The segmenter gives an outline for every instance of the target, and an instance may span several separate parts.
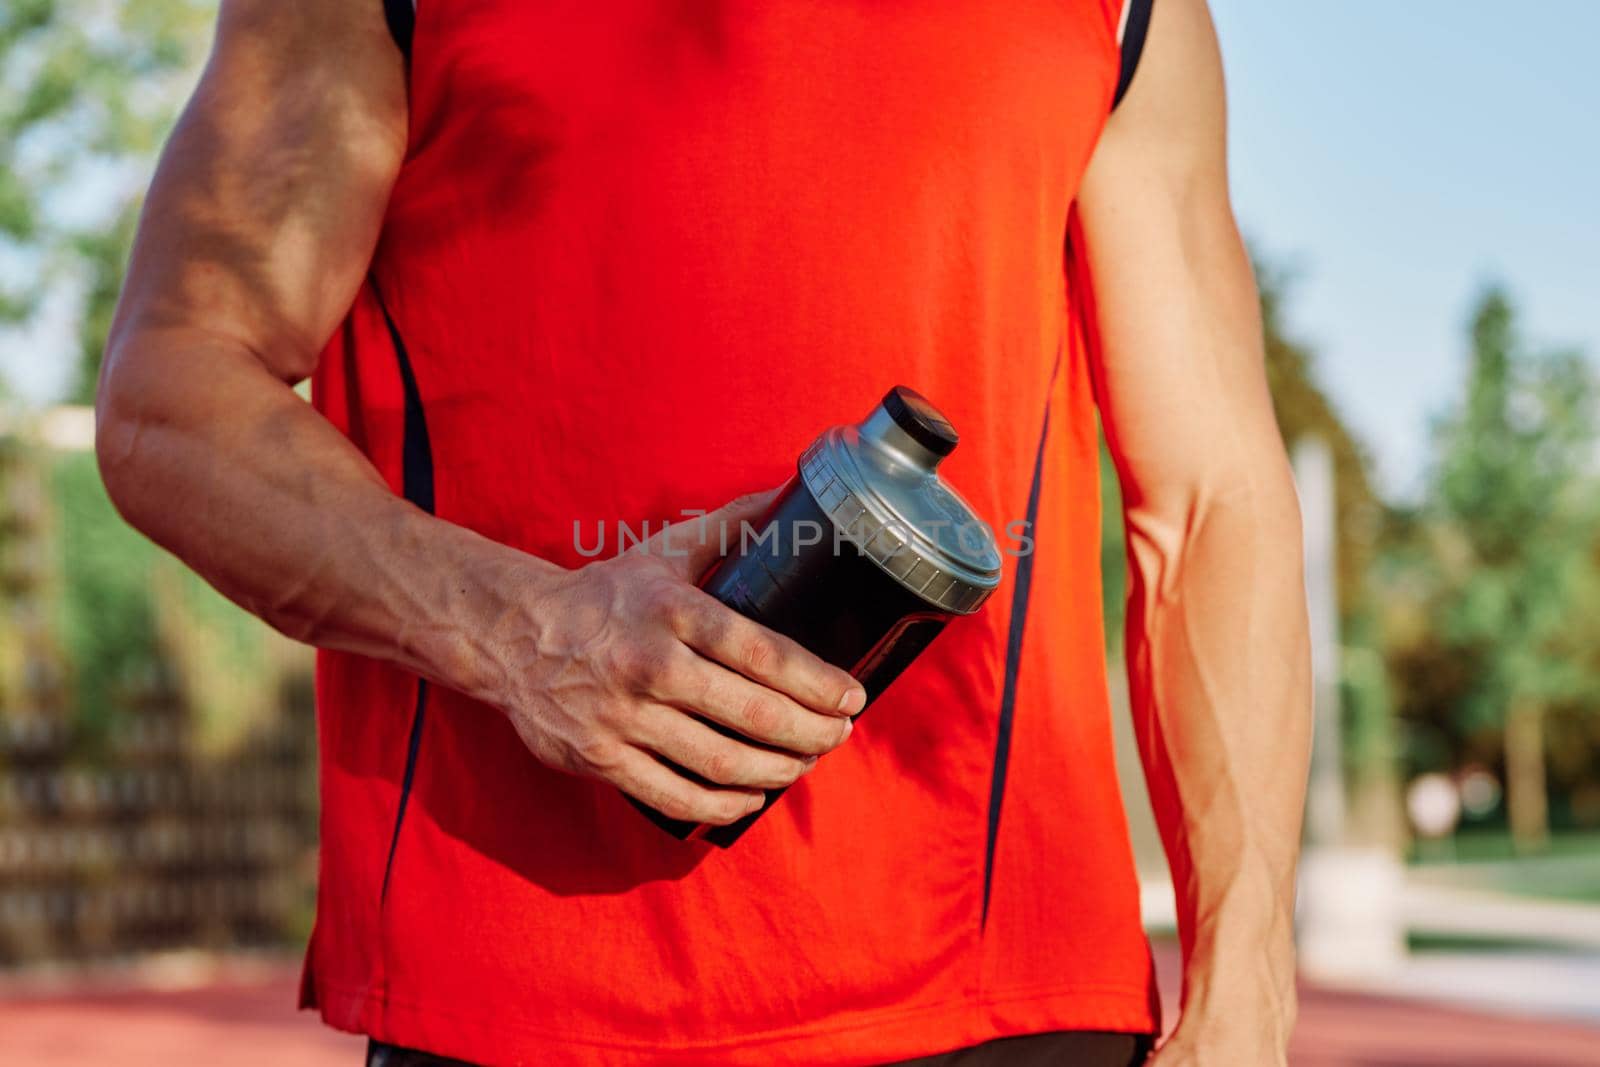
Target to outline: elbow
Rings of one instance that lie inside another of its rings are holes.
[[[1262,463],[1201,486],[1194,493],[1194,508],[1191,514],[1199,517],[1196,525],[1212,526],[1227,532],[1223,536],[1246,543],[1252,555],[1263,562],[1270,558],[1295,561],[1297,570],[1303,551],[1303,522],[1299,500],[1287,461],[1280,463]]]
[[[114,343],[106,351],[96,393],[94,449],[99,473],[109,498],[120,515],[134,527],[146,532],[142,518],[144,510],[143,492],[148,491],[149,480],[143,473],[142,429],[148,414],[142,409],[147,400],[142,395],[130,363],[136,358],[118,350]]]
[[[1298,499],[1287,458],[1279,451],[1240,462],[1236,456],[1226,461],[1200,462],[1205,456],[1190,456],[1180,469],[1168,471],[1164,477],[1138,479],[1133,486],[1123,486],[1128,507],[1154,525],[1193,530],[1213,515],[1285,528],[1288,533],[1298,531],[1301,519]]]
[[[1127,530],[1136,569],[1145,571],[1158,588],[1171,585],[1199,559],[1254,571],[1274,568],[1272,561],[1291,563],[1298,574],[1303,548],[1302,518],[1298,498],[1287,463],[1266,463],[1210,468],[1157,487],[1152,486],[1126,502]]]
[[[1291,470],[1286,458],[1279,456],[1280,462],[1264,462],[1212,489],[1207,495],[1209,510],[1226,512],[1233,524],[1248,527],[1258,548],[1299,558],[1303,550],[1303,520],[1299,499]]]

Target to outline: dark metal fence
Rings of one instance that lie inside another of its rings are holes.
[[[310,921],[316,861],[316,787],[313,712],[308,686],[300,682],[287,688],[276,714],[220,756],[196,750],[180,700],[166,696],[146,698],[119,712],[109,738],[85,744],[60,717],[0,711],[0,969],[42,961],[87,961],[174,948],[232,948],[293,943],[304,936]]]

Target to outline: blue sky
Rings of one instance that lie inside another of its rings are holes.
[[[1212,0],[1229,79],[1233,194],[1241,224],[1260,251],[1300,272],[1289,306],[1291,325],[1317,351],[1317,375],[1371,451],[1383,486],[1396,493],[1412,490],[1426,457],[1427,420],[1456,394],[1464,368],[1464,324],[1476,292],[1491,279],[1505,282],[1523,314],[1523,327],[1531,340],[1582,347],[1600,362],[1600,23],[1600,1],[1538,0],[1518,4],[1478,0]]]
[[[1228,70],[1231,103],[1233,190],[1240,221],[1258,250],[1299,275],[1289,305],[1291,327],[1317,350],[1317,375],[1374,457],[1381,484],[1394,493],[1413,489],[1425,459],[1428,419],[1455,395],[1464,363],[1463,326],[1474,294],[1492,278],[1509,285],[1534,340],[1583,347],[1600,362],[1600,63],[1600,0],[1212,0]],[[34,345],[7,345],[13,356],[0,362],[30,394],[48,393],[59,377]],[[58,301],[52,335],[70,310]]]

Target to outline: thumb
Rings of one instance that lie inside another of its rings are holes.
[[[695,582],[703,572],[728,551],[737,549],[745,522],[754,527],[776,499],[782,486],[758,493],[741,496],[715,510],[667,527],[646,543],[646,551],[661,556],[688,581]]]

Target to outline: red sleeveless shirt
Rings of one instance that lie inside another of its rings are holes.
[[[600,526],[658,524],[782,482],[820,428],[861,417],[891,384],[912,385],[952,417],[963,443],[943,469],[995,529],[1032,519],[1033,554],[1006,556],[1003,584],[980,614],[957,620],[863,717],[856,730],[727,851],[667,837],[608,785],[551,771],[529,755],[502,714],[372,659],[323,652],[318,677],[323,806],[321,884],[303,997],[333,1026],[476,1062],[558,1064],[874,1064],[1046,1029],[1155,1030],[1157,1001],[1113,760],[1100,613],[1097,442],[1083,315],[1066,240],[1074,192],[1109,112],[1118,77],[1118,0],[828,2],[421,0],[412,51],[410,140],[367,285],[315,376],[316,403],[408,498],[444,519],[567,566],[581,566]]]

